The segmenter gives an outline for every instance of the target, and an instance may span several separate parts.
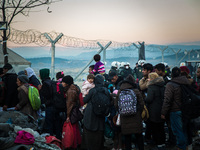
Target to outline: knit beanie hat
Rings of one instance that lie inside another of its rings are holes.
[[[29,80],[27,76],[25,75],[18,75],[17,79],[18,78],[22,83],[28,83]]]
[[[3,66],[3,69],[8,69],[9,70],[13,68],[11,64],[7,63]]]
[[[190,72],[190,71],[187,66],[181,66],[180,68],[181,72],[186,72],[188,75]]]
[[[69,85],[73,84],[73,78],[69,75],[65,76],[64,76],[62,80],[62,82],[63,82]]]
[[[42,69],[39,70],[41,80],[43,80],[47,78],[49,78],[50,70],[46,68]]]

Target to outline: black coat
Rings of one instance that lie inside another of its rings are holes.
[[[97,91],[102,89],[103,88],[104,88],[106,92],[106,94],[109,98],[110,97],[110,93],[108,91],[105,87],[103,87],[103,77],[102,80],[97,77],[95,77],[95,87],[91,89],[90,90],[88,94],[84,99],[84,103],[88,103],[87,104],[84,114],[83,122],[84,126],[87,130],[94,131],[103,131],[104,129],[105,117],[99,117],[94,114],[93,109],[92,103],[91,103],[93,96],[96,92]]]
[[[2,78],[5,85],[5,94],[4,105],[7,105],[9,109],[9,107],[15,107],[18,103],[19,102],[18,97],[18,93],[17,89],[18,87],[16,83],[17,79],[17,75],[14,71],[10,70],[2,77],[4,78]]]
[[[147,108],[149,112],[149,120],[153,122],[162,122],[165,120],[161,119],[161,111],[163,103],[164,97],[164,89],[165,91],[164,85],[165,83],[162,77],[159,77],[151,81],[149,81],[148,86],[147,96],[145,100],[146,102]]]

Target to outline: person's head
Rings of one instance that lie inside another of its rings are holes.
[[[97,76],[96,74],[94,81],[95,87],[99,86],[103,86],[104,84],[104,77],[102,75],[98,74]]]
[[[138,67],[138,61],[135,65],[135,67]]]
[[[93,83],[94,81],[95,76],[93,74],[89,74],[87,77],[87,81],[90,83]]]
[[[93,71],[94,67],[94,65],[90,65],[89,67],[89,71],[87,72],[91,73]]]
[[[24,70],[20,71],[19,70],[18,75],[26,75]]]
[[[34,75],[36,76],[34,70],[31,68],[29,67],[24,70],[25,74],[25,75],[29,76],[27,77],[29,78]]]
[[[95,62],[97,62],[101,60],[101,56],[99,54],[95,54],[97,55],[94,55],[93,60],[94,58]]]
[[[115,83],[117,81],[118,77],[117,73],[115,72],[117,71],[113,71],[111,70],[108,75],[109,76],[109,80],[113,83]]]
[[[73,82],[74,82],[72,77],[69,75],[65,76],[62,78],[62,86],[64,87],[71,86],[69,85],[73,84]]]
[[[56,78],[57,80],[64,77],[64,75],[63,71],[58,72],[56,74]]]
[[[27,75],[18,75],[17,80],[17,82],[16,82],[18,86],[20,86],[26,83],[28,83],[29,79],[28,79]]]
[[[188,62],[188,66],[191,66],[191,62]]]
[[[173,78],[181,76],[181,72],[180,68],[176,67],[175,66],[172,70],[171,77]]]
[[[124,67],[125,69],[129,69],[130,67],[130,63],[126,62],[125,61]]]
[[[5,75],[8,71],[9,70],[13,68],[11,64],[7,63],[3,66],[3,72]]]
[[[39,73],[41,80],[43,80],[48,79],[50,74],[50,70],[47,68],[43,68],[45,69],[41,69],[40,68]]]
[[[198,67],[197,70],[196,75],[199,80],[200,78],[200,67]]]
[[[155,67],[155,71],[159,76],[163,76],[165,73],[165,65],[162,63],[160,63],[156,65],[155,65],[154,69]]]
[[[117,61],[113,61],[111,64],[112,67],[116,69],[118,68],[118,62]]]
[[[189,75],[190,71],[187,66],[181,66],[180,68],[181,72],[181,76],[186,76],[187,78],[191,77]]]
[[[143,69],[142,72],[144,77],[148,77],[148,74],[152,72],[153,68],[153,65],[149,63],[147,63],[143,65]]]
[[[148,77],[150,81],[155,79],[159,77],[159,76],[156,72],[152,72],[148,74]]]

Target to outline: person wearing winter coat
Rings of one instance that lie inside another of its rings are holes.
[[[19,103],[15,106],[15,110],[18,110],[23,113],[30,115],[34,117],[34,119],[37,119],[38,118],[37,111],[33,110],[33,109],[30,102],[28,95],[28,90],[29,86],[28,81],[29,81],[27,76],[25,75],[19,75],[17,78],[17,85],[19,86],[18,89],[18,95]]]
[[[62,85],[64,88],[66,99],[67,115],[67,117],[66,122],[70,122],[70,117],[71,113],[73,110],[74,106],[80,105],[79,104],[79,97],[80,89],[75,85],[74,84],[73,78],[69,75],[67,75],[63,77],[62,81]],[[74,124],[72,124],[72,125],[74,133],[74,141],[72,147],[73,148],[77,148],[77,146],[81,144],[81,136],[78,124],[78,122]]]
[[[191,144],[191,140],[188,135],[189,128],[185,126],[187,126],[189,124],[184,121],[183,122],[182,112],[180,107],[182,103],[182,97],[181,88],[179,84],[183,84],[187,86],[191,85],[190,84],[189,80],[185,77],[187,76],[181,76],[181,69],[177,67],[174,67],[172,70],[172,75],[171,73],[172,79],[169,83],[167,83],[164,96],[164,100],[161,113],[161,118],[165,120],[165,116],[169,113],[170,117],[171,127],[174,134],[176,136],[177,144],[178,149],[185,150],[186,150],[188,145]],[[183,128],[184,125],[186,128]]]
[[[39,80],[38,80],[34,71],[32,68],[29,67],[25,69],[25,75],[27,75],[29,80],[29,82],[28,83],[33,86],[37,88],[39,91],[41,88],[41,84]]]
[[[164,119],[161,119],[161,111],[163,103],[164,95],[164,87],[165,81],[164,83],[163,77],[159,76],[158,75],[157,73],[153,72],[148,75],[148,77],[149,81],[147,85],[148,87],[147,96],[145,100],[146,104],[149,114],[149,126],[152,132],[152,137],[156,145],[156,149],[163,149],[165,145],[165,138],[164,123]]]
[[[118,110],[118,104],[119,96],[122,90],[129,89],[133,89],[134,93],[136,94],[137,100],[137,112],[135,115],[123,116],[120,115],[121,123],[121,131],[122,133],[125,137],[125,149],[127,150],[131,150],[131,138],[132,134],[135,134],[136,138],[136,145],[137,145],[139,150],[144,150],[144,144],[142,132],[143,130],[142,119],[141,114],[143,110],[144,106],[144,102],[141,94],[137,88],[137,85],[135,84],[135,80],[133,76],[132,75],[128,75],[126,79],[121,82],[119,91],[118,92],[115,104]]]
[[[95,87],[90,90],[88,95],[83,99],[84,103],[87,103],[87,106],[84,113],[83,123],[84,127],[83,132],[83,137],[82,148],[93,150],[102,150],[104,145],[104,135],[105,121],[105,117],[100,117],[94,114],[93,109],[92,102],[93,96],[96,92],[101,91],[103,90],[108,98],[110,98],[110,95],[108,91],[104,86],[104,77],[101,75],[96,75],[94,80],[95,86]]]
[[[3,102],[3,110],[6,111],[8,107],[9,108],[17,106],[16,105],[19,101],[18,97],[18,93],[17,89],[18,87],[16,82],[17,80],[17,74],[16,74],[14,69],[11,64],[8,63],[3,66],[3,73],[4,75],[2,77],[2,81],[4,82],[5,96]]]

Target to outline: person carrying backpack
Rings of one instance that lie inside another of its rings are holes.
[[[110,97],[110,95],[108,91],[104,86],[104,77],[101,75],[96,75],[95,80],[94,78],[95,87],[91,89],[84,99],[84,103],[87,103],[87,106],[84,113],[83,122],[84,126],[83,133],[82,148],[89,149],[94,150],[92,149],[98,150],[102,150],[104,145],[104,141],[105,115],[106,117],[109,113]]]
[[[121,82],[119,91],[118,92],[116,100],[115,105],[119,111],[120,114],[121,128],[122,133],[125,137],[125,149],[130,150],[131,150],[131,140],[132,134],[135,134],[136,138],[136,146],[137,144],[139,150],[144,150],[144,144],[142,132],[143,130],[142,119],[141,114],[144,107],[144,102],[141,94],[137,88],[137,85],[135,84],[135,80],[133,76],[129,74],[125,80]]]
[[[161,118],[164,119],[165,119],[165,117],[169,112],[172,131],[176,137],[177,143],[176,143],[179,150],[186,150],[189,144],[190,145],[192,141],[192,139],[190,135],[190,120],[189,120],[184,117],[183,118],[183,114],[181,110],[182,100],[182,93],[180,84],[181,85],[191,86],[189,81],[185,76],[181,76],[181,72],[180,68],[176,67],[175,66],[172,70],[172,75],[171,73],[172,79],[170,82],[168,82],[165,89],[164,100],[161,112]]]

